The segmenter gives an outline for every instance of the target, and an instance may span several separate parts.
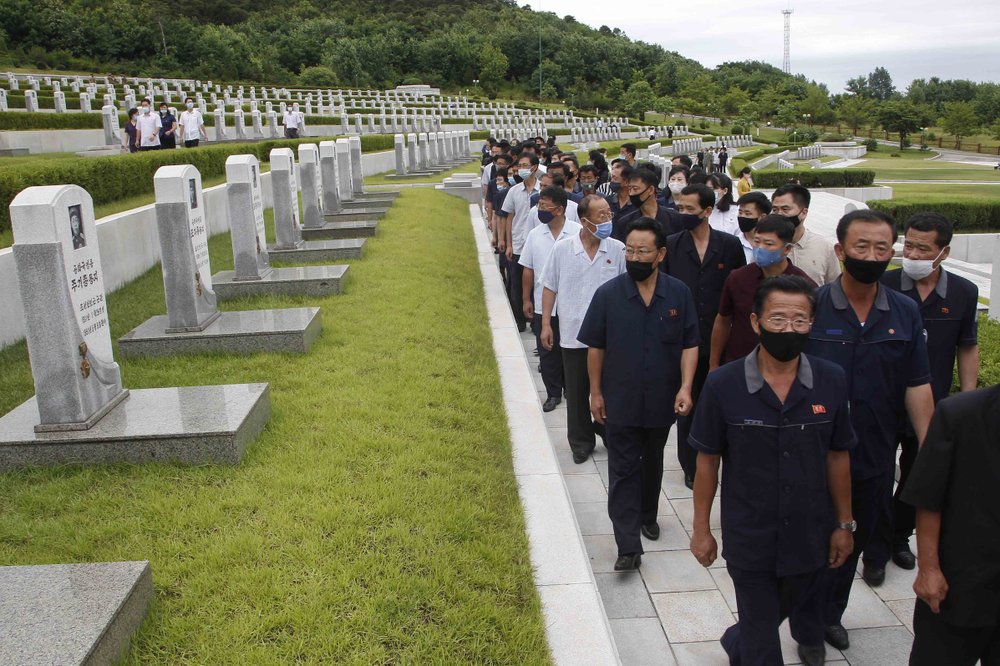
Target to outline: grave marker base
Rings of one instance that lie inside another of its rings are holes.
[[[35,396],[0,418],[0,473],[31,467],[46,467],[73,464],[132,464],[172,462],[186,464],[237,464],[243,457],[247,444],[258,436],[270,416],[270,403],[267,383],[130,390],[127,398],[88,430],[38,434],[33,431],[40,418]],[[57,660],[52,663],[69,663],[69,660]]]
[[[332,261],[346,259],[361,258],[366,241],[363,237],[354,239],[326,240],[304,242],[298,249],[280,249],[272,245],[267,248],[270,263],[298,263],[318,261]]]
[[[212,276],[213,288],[218,297],[222,300],[261,295],[294,295],[323,296],[341,293],[345,278],[349,267],[345,265],[332,265],[328,266],[318,266],[275,268],[259,280],[236,280],[234,271],[222,271]]]
[[[108,664],[121,662],[128,652],[131,637],[141,624],[153,595],[151,572],[147,561],[0,567],[0,589],[5,590],[0,605],[0,617],[6,618],[4,640],[0,646],[0,663],[11,664],[45,663],[58,664]]]
[[[387,209],[393,205],[396,197],[386,196],[384,197],[373,197],[362,199],[355,198],[354,200],[342,202],[342,210],[338,212],[354,212],[358,209]]]
[[[330,222],[319,228],[302,228],[302,235],[305,240],[313,240],[350,239],[376,236],[378,222],[373,220],[362,221]]]
[[[200,332],[166,333],[167,315],[154,316],[119,339],[119,354],[124,357],[151,356],[165,356],[198,353],[219,353],[248,354],[264,352],[283,352],[306,353],[321,330],[320,308],[287,308],[273,310],[223,311],[213,324]]]
[[[352,222],[377,220],[383,218],[390,208],[386,207],[368,207],[350,208],[345,205],[341,212],[325,214],[322,217],[328,222]],[[303,225],[303,231],[316,228]],[[346,204],[350,202],[343,202]]]

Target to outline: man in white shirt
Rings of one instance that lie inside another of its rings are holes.
[[[788,217],[796,227],[791,251],[788,257],[795,266],[804,272],[819,286],[835,281],[841,273],[841,264],[835,252],[833,243],[819,235],[812,232],[805,228],[805,223],[811,198],[810,190],[800,185],[790,184],[777,188],[772,196],[772,213]]]
[[[198,147],[200,139],[208,139],[201,113],[195,106],[193,98],[187,97],[185,101],[186,110],[180,114],[178,121],[185,148],[189,148]]]
[[[563,365],[559,346],[559,329],[557,313],[553,312],[549,322],[553,332],[553,347],[548,349],[542,346],[540,339],[542,324],[542,270],[556,241],[579,234],[581,224],[566,218],[568,200],[565,190],[559,187],[550,186],[542,189],[536,211],[540,223],[528,233],[519,261],[523,268],[522,283],[523,310],[526,320],[531,322],[538,350],[541,375],[546,388],[547,398],[543,405],[543,412],[553,411],[561,401],[564,388]]]
[[[578,234],[556,242],[543,269],[542,317],[541,344],[547,351],[556,347],[552,321],[557,295],[560,333],[559,345],[563,362],[567,403],[567,433],[575,464],[586,462],[596,445],[596,435],[604,436],[603,425],[593,422],[589,407],[590,387],[587,363],[587,347],[576,339],[596,288],[626,271],[624,244],[610,237],[613,225],[610,207],[606,200],[598,195],[589,195],[580,202],[578,210],[582,227]]]
[[[506,255],[507,267],[508,293],[513,313],[517,322],[519,331],[524,331],[526,323],[523,312],[522,289],[522,267],[518,262],[527,235],[537,222],[537,217],[532,209],[531,194],[540,189],[537,156],[530,152],[524,152],[516,160],[516,171],[522,182],[516,184],[509,189],[501,209],[506,215],[503,219],[502,239],[503,247],[499,248]]]
[[[284,137],[288,139],[297,139],[299,136],[300,119],[297,107],[287,108],[283,115],[282,122],[285,128],[284,133]]]
[[[145,99],[141,101],[140,110],[136,124],[140,139],[139,144],[139,151],[145,151],[156,150],[160,149],[160,140],[159,135],[162,124],[158,115],[152,113],[151,104],[150,99]]]

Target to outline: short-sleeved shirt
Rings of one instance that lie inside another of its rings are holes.
[[[851,449],[856,443],[850,420],[847,383],[843,370],[830,362],[805,354],[799,357],[799,370],[783,405],[761,374],[756,349],[744,358],[731,362],[709,374],[698,402],[688,443],[698,451],[722,457],[721,521],[723,536],[723,556],[728,563],[743,569],[774,572],[780,577],[815,571],[827,562],[830,536],[836,523],[827,481],[827,452]]]
[[[287,110],[283,116],[283,125],[287,128],[292,129],[296,129],[300,126],[299,114],[292,110]]]
[[[192,140],[200,139],[200,129],[204,124],[201,113],[196,109],[192,109],[181,112],[180,123],[183,127],[183,138],[185,141]]]
[[[841,274],[841,266],[835,252],[833,243],[821,236],[811,231],[807,228],[798,242],[793,242],[789,257],[797,267],[804,271],[817,285],[822,286],[835,280]]]
[[[130,152],[136,152],[138,149],[138,131],[135,125],[130,121],[126,121],[124,129],[128,138],[128,147]]]
[[[626,273],[600,286],[594,295],[577,339],[587,346],[605,350],[601,384],[609,423],[625,426],[651,428],[669,427],[675,420],[673,404],[681,383],[681,356],[684,349],[697,347],[699,343],[697,319],[690,290],[681,281],[659,272],[656,285],[649,307],[645,304],[634,280]]]
[[[751,326],[749,317],[753,309],[754,295],[759,284],[764,278],[764,272],[757,264],[753,263],[731,272],[725,282],[722,293],[718,312],[720,316],[732,318],[730,335],[721,358],[723,363],[745,357],[758,343],[758,337]],[[814,289],[816,284],[789,260],[783,275],[792,275],[804,277]]]
[[[936,403],[948,395],[952,386],[957,347],[978,345],[978,287],[971,281],[942,269],[934,290],[922,302],[915,283],[901,270],[886,271],[882,279],[883,284],[911,298],[918,305],[924,326],[930,363],[932,392]]]
[[[737,237],[710,228],[710,236],[704,259],[699,257],[691,232],[685,231],[667,237],[667,255],[661,266],[661,270],[685,283],[691,291],[698,311],[700,344],[700,355],[708,355],[710,348],[711,333],[719,307],[723,286],[731,271],[746,265],[745,256]]]
[[[502,206],[508,191],[509,193],[510,186],[506,187],[502,190],[496,188],[495,183],[492,186],[493,195],[492,193],[491,198],[493,206],[493,210],[495,214],[501,217],[506,217],[507,214],[502,210]]]
[[[818,289],[815,318],[806,352],[832,361],[843,368],[847,376],[851,402],[852,422],[860,444],[852,450],[851,468],[853,478],[866,479],[891,473],[894,467],[897,429],[901,423],[907,387],[929,384],[931,378],[923,325],[917,306],[911,299],[880,284],[874,303],[863,327],[849,303],[839,279]]]
[[[501,208],[511,218],[511,241],[513,254],[519,255],[528,233],[537,221],[537,216],[532,214],[530,196],[534,190],[540,189],[539,181],[536,177],[532,192],[526,190],[524,181],[513,186],[508,190]]]
[[[579,234],[581,227],[580,223],[566,219],[558,237],[553,237],[549,226],[540,224],[529,232],[519,259],[520,265],[533,271],[534,275],[533,295],[535,310],[540,315],[542,311],[542,272],[553,247],[557,241],[566,238]]]
[[[613,229],[612,236],[624,243],[627,237],[629,224],[643,217],[641,210],[630,205],[621,214],[613,219]],[[682,227],[677,211],[658,204],[656,215],[654,219],[659,222],[665,234],[669,235],[681,231]]]
[[[939,547],[940,566],[950,588],[941,607],[941,619],[949,624],[962,627],[996,626],[1000,619],[1000,460],[1000,384],[991,387],[957,394],[943,400],[938,404],[927,434],[902,493],[902,500],[919,508],[942,514]]]
[[[727,211],[723,211],[717,208],[714,208],[709,219],[709,223],[712,228],[735,236],[741,234],[738,221],[738,208],[732,204]]]
[[[153,147],[161,145],[159,136],[161,127],[159,115],[151,112],[147,114],[138,113],[136,125],[139,132],[139,142],[140,147]]]
[[[575,222],[579,222],[578,207],[578,202],[568,198],[565,208],[565,216],[567,220],[571,220]],[[540,191],[535,191],[531,196],[532,215],[534,216],[532,223],[532,228],[541,223],[537,216],[537,207],[540,196]]]
[[[172,128],[176,124],[176,119],[174,115],[168,111],[167,113],[160,116],[161,120],[161,124],[160,135],[161,139],[167,137],[166,132]]]
[[[576,339],[594,293],[601,285],[625,272],[624,244],[612,238],[602,239],[592,261],[588,255],[578,234],[556,242],[543,269],[543,287],[555,292],[557,296],[560,327],[560,346],[569,349],[579,349],[587,346]]]

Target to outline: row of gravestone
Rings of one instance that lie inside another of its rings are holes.
[[[91,195],[77,185],[28,187],[11,202],[16,276],[25,312],[27,345],[36,395],[0,419],[0,473],[28,467],[86,464],[163,462],[190,464],[237,464],[271,417],[271,398],[267,382],[126,390],[113,348],[98,233]],[[280,241],[268,246],[264,218],[264,175],[253,155],[237,155],[227,158],[224,205],[231,232],[234,270],[211,274],[208,240],[208,205],[198,169],[190,165],[162,166],[154,176],[156,234],[159,241],[167,315],[155,316],[119,340],[119,355],[153,355],[206,352],[253,353],[261,351],[306,352],[321,330],[320,308],[308,307],[222,312],[216,306],[230,284],[229,295],[338,293],[349,267],[338,265],[274,268],[270,259],[299,262],[362,256],[365,238],[307,243],[301,236],[333,223],[336,233],[354,236],[337,215],[371,214],[373,205],[392,202],[395,193],[370,196],[355,186],[348,145],[299,145],[299,166],[290,148],[272,150],[270,180]],[[153,591],[149,561],[0,567],[4,640],[0,642],[0,663],[104,664],[121,660],[148,610]],[[299,225],[298,181],[302,184],[304,220],[323,215],[314,225]],[[378,221],[353,222],[358,236],[373,235]],[[347,210],[354,202],[370,208]]]
[[[613,125],[599,128],[592,128],[588,127],[580,128],[571,128],[570,133],[570,143],[589,142],[596,142],[622,138],[621,125]]]
[[[469,158],[467,148],[470,142],[469,131],[451,131],[453,132],[410,133],[404,138],[404,134],[395,134],[394,142],[395,177],[411,177],[431,175],[468,162]]]
[[[823,150],[821,146],[817,145],[810,146],[804,146],[797,149],[795,159],[815,159],[823,156]]]

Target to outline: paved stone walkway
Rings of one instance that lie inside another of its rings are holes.
[[[645,552],[639,573],[615,573],[612,568],[617,554],[611,523],[607,513],[607,450],[599,443],[592,459],[581,465],[574,465],[566,437],[566,402],[544,416],[549,437],[558,459],[623,664],[634,666],[646,664],[665,666],[723,666],[729,663],[717,639],[735,619],[736,605],[733,586],[721,557],[709,570],[700,566],[688,550],[693,511],[691,490],[686,489],[676,457],[676,429],[672,429],[664,458],[664,473],[659,505],[660,540],[653,542],[643,539]],[[889,564],[885,584],[874,590],[857,577],[845,619],[852,645],[844,654],[828,646],[828,664],[887,666],[906,665],[912,640],[911,625],[914,596],[911,586],[915,575]],[[783,652],[786,664],[800,663],[786,623],[782,627]],[[535,337],[526,331],[521,337],[529,366],[536,371]],[[721,545],[718,499],[713,507],[712,524]],[[544,387],[538,372],[532,372],[540,401],[545,399]]]

